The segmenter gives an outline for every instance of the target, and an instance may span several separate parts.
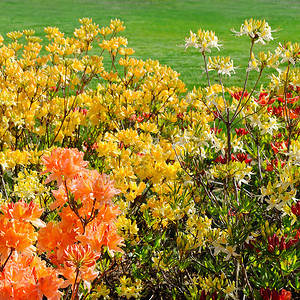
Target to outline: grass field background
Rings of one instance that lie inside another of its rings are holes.
[[[75,27],[79,27],[78,19],[84,17],[92,18],[100,27],[109,25],[110,19],[118,18],[124,21],[127,30],[122,34],[128,38],[129,46],[136,50],[134,57],[142,59],[152,58],[157,59],[163,64],[170,66],[181,74],[181,78],[187,85],[189,89],[200,84],[204,85],[206,81],[203,73],[201,56],[193,48],[184,53],[184,48],[178,47],[189,34],[189,30],[196,31],[200,28],[214,31],[224,45],[221,51],[214,50],[211,55],[232,56],[235,66],[239,66],[236,75],[226,80],[228,85],[241,85],[245,76],[245,68],[247,64],[250,41],[247,37],[235,38],[230,30],[233,26],[238,31],[242,22],[247,18],[265,19],[273,29],[280,28],[281,30],[272,34],[277,39],[264,47],[256,47],[256,50],[263,49],[274,49],[277,42],[286,40],[299,41],[300,33],[300,0],[238,0],[234,1],[224,0],[188,0],[184,1],[174,0],[113,0],[109,1],[97,0],[68,0],[62,1],[54,0],[50,1],[46,0],[0,0],[0,7],[1,11],[0,18],[0,32],[4,37],[7,32],[15,30],[35,29],[38,36],[44,36],[43,28],[47,26],[57,26],[67,35],[71,35]],[[250,77],[250,83],[254,81],[257,74],[253,71]]]

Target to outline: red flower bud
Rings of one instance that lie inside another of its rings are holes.
[[[279,249],[281,250],[279,251],[284,251],[286,248],[286,243],[284,237],[281,237]]]
[[[236,128],[235,130],[237,135],[239,136],[244,135],[246,135],[250,132],[248,131],[244,128],[238,128],[240,129]]]

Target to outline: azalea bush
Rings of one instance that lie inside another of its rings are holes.
[[[127,47],[127,39],[118,35],[125,29],[121,20],[112,20],[109,26],[101,28],[90,19],[84,18],[72,37],[67,37],[56,27],[45,27],[46,40],[42,41],[32,30],[8,33],[6,42],[1,36],[0,61],[0,148],[1,193],[0,238],[0,298],[27,299],[189,299],[292,299],[300,290],[300,222],[299,179],[300,145],[298,138],[300,131],[300,70],[297,66],[300,56],[299,44],[290,42],[280,43],[272,50],[256,53],[256,45],[272,42],[274,33],[266,21],[247,19],[238,31],[232,30],[236,36],[249,39],[249,60],[245,70],[245,81],[242,87],[226,85],[235,70],[234,62],[230,57],[210,56],[211,51],[220,50],[222,45],[214,32],[200,29],[185,39],[183,47],[189,51],[198,50],[208,85],[187,91],[177,72],[152,60],[142,61],[133,58],[134,50]],[[267,68],[273,69],[268,86],[260,86],[259,82]],[[253,87],[247,83],[250,77],[257,76]]]

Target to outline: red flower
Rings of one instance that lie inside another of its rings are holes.
[[[248,154],[238,153],[236,155],[237,160],[241,162],[242,162],[244,161],[247,165],[247,163],[251,163],[252,159],[249,159],[247,155]]]
[[[246,135],[250,132],[248,131],[244,128],[236,128],[235,130],[237,135],[240,136],[242,135]]]
[[[234,99],[239,100],[241,99],[243,92],[244,91],[238,91],[240,92],[236,92],[230,95],[234,98]],[[244,97],[248,97],[249,95],[250,94],[246,91],[245,90],[243,97],[244,99]]]
[[[259,96],[259,100],[257,101],[260,105],[264,106],[268,104],[273,104],[275,100],[275,98],[271,98],[270,100],[268,93],[266,92],[261,92]]]
[[[215,127],[211,128],[210,127],[210,132],[213,133],[217,134],[221,132],[223,130],[221,129],[223,128],[219,129]]]
[[[181,112],[182,113],[178,113],[177,116],[178,119],[182,120],[184,116],[185,115]]]
[[[226,164],[227,162],[227,157],[225,156],[219,155],[219,157],[214,161],[216,162],[220,162],[222,164]]]
[[[267,166],[266,170],[270,172],[274,170],[274,168],[278,168],[279,161],[277,159],[273,159],[272,161],[271,159],[271,163],[269,162],[267,162]],[[285,164],[285,162],[280,161],[281,163],[281,168],[283,168]]]
[[[137,118],[137,120],[140,124],[144,119],[144,117],[140,116]]]
[[[293,214],[294,214],[298,217],[300,217],[300,201],[296,201],[298,202],[296,204],[291,206],[291,210]]]
[[[265,288],[261,288],[260,291],[261,297],[262,295],[263,300],[290,300],[291,298],[291,292],[287,291],[283,289],[279,292],[274,289],[272,290],[271,291],[269,287]]]
[[[136,114],[134,114],[130,116],[129,120],[134,121],[136,121],[137,117]]]
[[[280,151],[278,150],[287,150],[287,141],[281,141],[283,142],[279,142],[271,143],[271,146],[274,152],[274,154],[276,154]]]
[[[284,116],[283,107],[279,106],[280,107],[271,107],[267,110],[277,117],[282,117]]]
[[[299,96],[293,97],[292,93],[287,93],[286,95],[286,99],[287,103],[292,103],[290,104],[297,102],[299,100]],[[282,95],[276,98],[278,99],[276,100],[280,101],[280,102],[285,104],[285,97]]]

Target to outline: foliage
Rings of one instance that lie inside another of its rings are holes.
[[[135,50],[127,47],[127,40],[118,34],[126,28],[120,20],[112,20],[109,26],[101,28],[90,19],[80,19],[81,26],[74,31],[73,37],[67,37],[56,27],[45,27],[47,44],[42,55],[42,40],[31,30],[8,32],[9,42],[5,44],[1,36],[0,61],[1,90],[0,131],[1,196],[0,239],[1,269],[0,296],[18,299],[58,299],[62,297],[73,299],[222,299],[226,298],[239,299],[288,299],[300,290],[299,275],[300,204],[299,199],[299,118],[300,72],[297,66],[300,55],[298,43],[279,43],[275,51],[253,53],[257,44],[273,41],[271,26],[265,21],[248,19],[235,34],[250,38],[251,48],[243,87],[224,86],[223,79],[235,73],[234,61],[229,57],[209,57],[210,49],[222,47],[214,32],[201,30],[185,39],[185,49],[192,47],[203,57],[208,87],[194,89],[188,93],[177,72],[152,60],[142,61],[131,57]],[[257,88],[266,68],[274,68],[269,86]],[[259,72],[254,87],[248,87],[249,72]],[[219,84],[211,84],[210,72],[216,72]],[[100,55],[89,54],[96,49]],[[102,61],[109,58],[110,64]]]

